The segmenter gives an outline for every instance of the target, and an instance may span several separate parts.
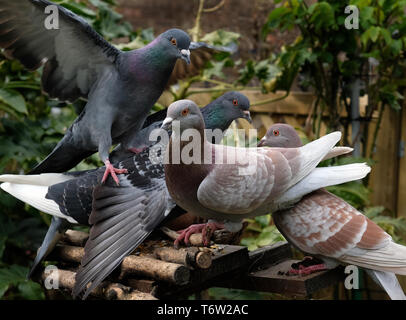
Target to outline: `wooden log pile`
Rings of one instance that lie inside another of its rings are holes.
[[[159,285],[180,287],[190,285],[192,273],[209,272],[212,265],[214,255],[221,255],[222,246],[214,245],[208,248],[203,247],[201,234],[193,235],[191,241],[193,246],[189,247],[174,248],[172,240],[178,236],[176,232],[164,227],[163,231],[171,240],[147,240],[130,255],[125,258],[118,269],[90,294],[94,297],[105,299],[130,300],[147,300],[156,299],[155,294]],[[88,233],[74,230],[68,230],[60,242],[50,254],[46,260],[57,261],[58,271],[58,285],[61,290],[71,292],[75,282],[76,271],[84,254],[84,246],[88,238]],[[224,243],[239,242],[239,234],[232,234],[224,230],[219,230],[214,233],[212,237],[215,242]],[[46,279],[50,276],[45,268],[38,280],[45,284]]]
[[[202,247],[202,234],[196,234],[191,237],[190,241],[193,246],[189,247],[174,248],[173,241],[178,233],[167,228],[161,230],[170,239],[162,240],[162,234],[157,237],[152,237],[139,246],[132,254],[126,257],[118,268],[100,285],[91,293],[90,298],[125,300],[143,300],[184,298],[213,286],[279,293],[292,296],[308,296],[321,289],[341,281],[344,274],[342,270],[338,269],[320,272],[306,276],[292,275],[286,274],[292,264],[299,261],[293,260],[290,244],[282,242],[250,252],[244,247],[232,244],[238,244],[241,233],[233,234],[224,230],[218,230],[213,233],[212,240],[218,243],[207,247]],[[57,261],[59,288],[66,292],[71,292],[75,282],[75,273],[84,254],[84,246],[88,237],[87,233],[72,230],[68,230],[62,240],[49,256],[48,261]],[[38,280],[45,284],[50,275],[46,268]]]

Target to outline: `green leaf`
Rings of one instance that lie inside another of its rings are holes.
[[[350,182],[345,184],[334,186],[327,187],[326,189],[339,197],[340,197],[356,208],[360,208],[366,206],[369,202],[369,191],[362,183],[354,182]]]
[[[314,25],[316,29],[316,30],[320,30],[324,28],[328,29],[335,24],[335,14],[333,9],[330,4],[324,1],[320,2],[315,3],[309,7],[308,12],[311,15],[310,20]]]
[[[64,2],[60,4],[62,5],[62,6],[81,16],[90,18],[94,18],[96,17],[96,13],[85,5],[86,4],[71,2]]]
[[[201,37],[201,41],[209,43],[209,44],[226,46],[231,44],[232,43],[237,43],[238,39],[240,38],[240,34],[233,32],[227,31],[220,29],[217,30],[210,33],[207,33],[202,39]]]
[[[7,284],[1,284],[0,282],[0,299],[1,299],[9,288],[10,286]]]
[[[27,272],[28,272],[28,268],[16,265],[12,265],[9,267],[0,269],[0,286],[2,286],[6,284],[16,285],[22,281],[25,281]]]
[[[374,43],[376,42],[381,31],[381,29],[380,27],[372,26],[364,32],[361,36],[361,42],[362,42],[364,46],[369,42],[367,41],[371,41]]]
[[[259,216],[255,217],[255,221],[261,225],[263,227],[265,227],[269,225],[271,219],[270,215],[266,215],[262,216]]]
[[[6,89],[2,88],[4,89],[0,89],[0,101],[6,104],[12,108],[16,111],[20,113],[28,114],[26,103],[26,102],[23,96],[17,91],[10,89]]]
[[[361,25],[363,28],[364,29],[368,29],[370,26],[375,24],[376,22],[376,20],[374,14],[374,7],[368,6],[367,7],[361,8],[360,11],[360,16],[359,20]]]
[[[41,300],[45,299],[45,296],[40,284],[36,283],[32,281],[24,281],[26,282],[21,282],[18,286],[18,291],[19,289],[21,295],[24,299],[31,300]]]
[[[271,244],[273,241],[274,237],[272,232],[263,232],[258,236],[257,241],[257,245],[260,247],[266,246]]]
[[[209,68],[204,69],[203,73],[203,77],[207,79],[209,79],[213,77],[224,78],[225,76],[223,72],[222,71],[224,67],[225,63],[225,61],[216,62],[212,61],[210,61],[209,64]]]
[[[280,7],[275,9],[269,14],[267,22],[262,31],[264,37],[267,33],[278,27],[281,27],[281,24],[285,24],[283,26],[284,30],[294,23],[291,19],[286,19],[286,17],[290,12],[291,14],[291,9],[286,7]]]
[[[385,208],[382,206],[376,206],[374,207],[369,207],[364,209],[364,214],[370,219],[372,219],[376,217],[381,214],[384,210]]]
[[[18,293],[22,298],[32,300],[44,299],[45,298],[44,294],[40,285],[30,280],[26,280],[26,276],[28,272],[28,268],[17,265],[12,265],[9,267],[0,269],[0,298],[10,287],[15,287],[18,289]]]

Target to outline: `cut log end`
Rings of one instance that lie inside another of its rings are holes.
[[[212,259],[210,253],[204,252],[200,252],[196,255],[196,259],[195,262],[198,267],[202,269],[208,269],[212,264]]]

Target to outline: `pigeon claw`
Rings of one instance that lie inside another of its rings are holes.
[[[179,236],[177,238],[174,243],[175,247],[178,247],[179,245],[182,241],[187,245],[189,245],[191,235],[194,234],[201,233],[204,228],[206,224],[193,224],[191,225],[185,229],[177,231],[179,234]]]
[[[210,240],[212,235],[215,230],[223,229],[224,225],[220,223],[212,222],[200,224],[194,224],[183,230],[178,231],[179,235],[177,239],[176,238],[174,244],[177,248],[182,241],[187,245],[191,244],[190,243],[190,238],[193,234],[202,233],[202,241],[204,246],[208,246],[210,244]]]
[[[107,179],[110,174],[118,186],[119,184],[119,180],[116,174],[121,174],[128,173],[128,170],[126,169],[118,169],[113,167],[113,166],[108,159],[105,163],[106,169],[102,179],[102,183],[104,183]]]
[[[316,258],[306,256],[302,261],[292,264],[292,268],[289,270],[289,274],[296,275],[307,275],[320,271],[328,270],[325,264],[320,260]]]

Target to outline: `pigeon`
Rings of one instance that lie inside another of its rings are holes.
[[[214,136],[212,140],[214,143],[218,143],[222,140],[224,132],[231,124],[233,120],[240,118],[247,120],[248,122],[252,122],[249,109],[250,105],[249,99],[243,94],[235,91],[231,91],[224,94],[210,103],[205,107],[201,109],[206,125],[206,129],[216,130],[217,128],[219,134]],[[161,127],[162,123],[166,117],[167,112],[167,108],[154,113],[147,118],[141,131],[137,132],[133,132],[129,134],[130,138],[129,139],[128,145],[125,149],[120,145],[115,148],[109,157],[115,162],[121,161],[126,158],[132,152],[136,153],[142,151],[156,142],[150,139],[150,136],[153,131],[157,130]]]
[[[109,158],[109,152],[112,144],[120,143],[125,147],[127,140],[126,135],[129,130],[135,132],[140,129],[151,108],[161,95],[167,85],[178,58],[190,64],[190,49],[205,48],[202,43],[191,43],[189,35],[180,29],[171,29],[163,33],[148,45],[140,49],[126,52],[119,50],[104,39],[83,19],[61,6],[46,0],[30,0],[18,1],[0,0],[0,47],[4,48],[8,57],[17,59],[30,71],[43,66],[42,81],[43,90],[52,98],[72,102],[80,98],[88,100],[86,106],[51,153],[29,173],[34,174],[49,172],[55,173],[68,171],[85,158],[98,151],[101,159],[105,165],[105,173],[102,178],[103,183],[110,174],[118,184],[117,174],[125,173],[125,169],[115,169]],[[57,9],[57,25],[50,25],[48,8]]]
[[[118,163],[118,168],[125,168],[128,172],[119,176],[120,185],[118,186],[109,178],[103,186],[99,182],[104,173],[104,168],[100,168],[81,172],[55,173],[47,173],[36,175],[0,175],[1,188],[12,195],[38,209],[53,216],[51,225],[35,259],[29,275],[33,274],[39,263],[52,249],[66,230],[72,224],[92,225],[89,240],[85,247],[85,256],[77,275],[74,295],[79,296],[91,281],[92,285],[86,291],[84,298],[109,274],[119,265],[124,257],[133,250],[166,218],[174,214],[171,210],[176,206],[169,196],[166,188],[163,162],[162,158],[166,147],[165,141],[161,140],[152,147],[130,156]],[[206,128],[225,130],[228,123],[237,118],[246,118],[249,107],[249,100],[242,94],[232,91],[220,97],[202,109],[206,122]],[[135,228],[131,234],[120,230],[122,225]],[[118,250],[110,255],[111,250]]]
[[[163,128],[172,128],[172,133],[166,153],[165,170],[166,185],[172,198],[178,205],[192,214],[209,220],[207,224],[192,225],[180,234],[178,240],[183,241],[187,235],[202,231],[203,235],[207,233],[207,229],[214,230],[222,227],[234,232],[242,229],[242,219],[266,214],[290,207],[308,193],[323,187],[361,179],[370,172],[370,167],[365,164],[358,164],[321,168],[316,168],[317,164],[329,153],[341,137],[341,132],[333,132],[300,148],[238,148],[210,143],[206,138],[204,132],[204,122],[201,112],[194,102],[189,100],[181,100],[174,103],[168,108],[167,117],[163,123]],[[185,131],[192,129],[191,135],[194,139],[184,139]]]
[[[406,299],[405,295],[399,284],[395,274],[406,275],[406,247],[395,243],[389,234],[387,233],[375,223],[342,199],[323,189],[319,189],[305,196],[294,207],[273,213],[273,218],[276,226],[290,243],[305,253],[315,257],[316,262],[305,267],[298,265],[296,269],[291,269],[292,273],[308,274],[312,272],[334,267],[340,264],[350,264],[365,268],[367,272],[379,285],[383,287],[392,299]],[[302,143],[294,128],[286,124],[275,124],[268,129],[266,136],[260,142],[261,146],[294,148],[301,147]]]

